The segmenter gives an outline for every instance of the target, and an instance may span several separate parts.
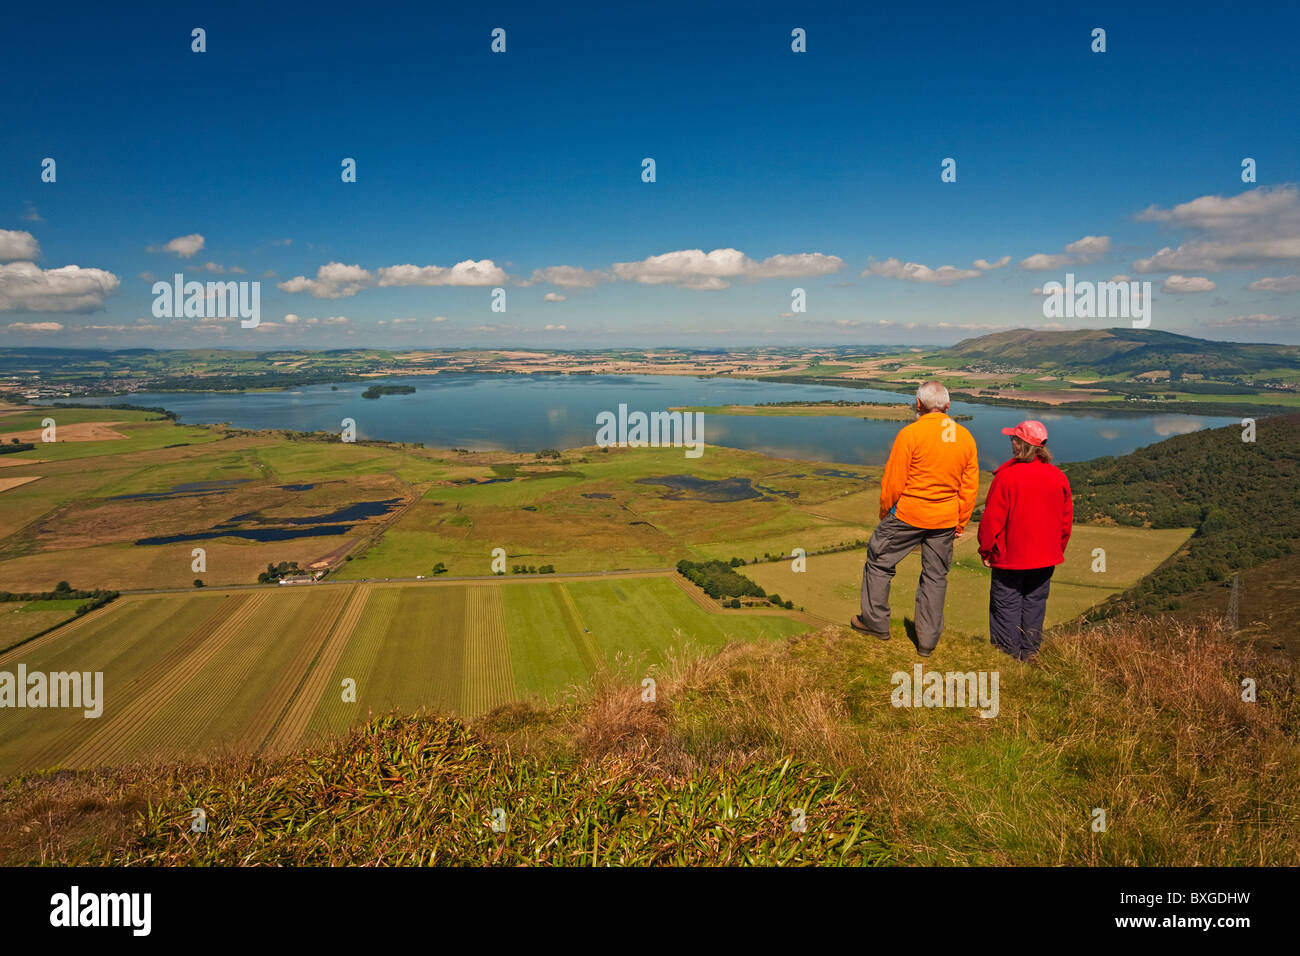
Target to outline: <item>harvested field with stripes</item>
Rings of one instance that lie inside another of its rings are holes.
[[[710,612],[689,597],[667,574],[610,580],[492,580],[407,584],[365,583],[126,596],[0,656],[0,672],[103,674],[101,716],[86,718],[83,708],[35,706],[7,710],[0,731],[0,779],[36,770],[92,767],[181,757],[214,758],[237,753],[284,752],[349,728],[377,713],[428,710],[474,717],[512,701],[555,695],[605,669],[648,668],[673,647],[713,648],[730,639],[770,638],[800,632],[805,626],[793,617]]]

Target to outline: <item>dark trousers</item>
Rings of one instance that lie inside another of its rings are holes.
[[[1039,569],[1021,570],[993,569],[990,593],[989,620],[991,643],[1004,652],[1020,660],[1024,660],[1036,653],[1041,643],[1043,625],[1054,566]]]
[[[922,570],[915,597],[915,618],[917,645],[924,650],[932,650],[938,643],[943,627],[943,614],[948,572],[953,553],[954,528],[933,530],[916,528],[889,514],[878,525],[869,541],[860,597],[861,618],[870,631],[878,635],[888,635],[890,620],[889,592],[897,564],[917,547],[921,547]]]

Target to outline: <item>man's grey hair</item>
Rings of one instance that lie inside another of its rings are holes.
[[[950,403],[949,391],[940,381],[932,380],[924,383],[917,388],[916,397],[925,411],[936,411],[946,409]]]

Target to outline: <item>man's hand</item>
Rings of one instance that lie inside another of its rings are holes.
[[[963,537],[965,529],[961,528],[962,529],[956,529],[954,535],[954,540],[960,539]]]
[[[992,567],[991,561],[986,557],[981,559],[985,567]]]

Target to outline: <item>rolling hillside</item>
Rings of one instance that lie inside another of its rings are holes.
[[[1101,375],[1132,374],[1161,370],[1224,376],[1248,376],[1275,369],[1300,370],[1300,347],[1211,341],[1152,329],[1114,328],[1110,329],[1049,332],[1020,329],[968,339],[934,354],[937,358],[1070,372],[1088,372]]]
[[[1075,522],[1094,521],[1155,528],[1195,527],[1196,531],[1186,547],[1122,597],[1102,607],[1106,613],[1133,606],[1144,612],[1178,610],[1181,596],[1208,582],[1226,582],[1234,573],[1295,553],[1300,532],[1300,414],[1259,420],[1254,441],[1243,441],[1244,428],[1235,426],[1175,436],[1119,458],[1102,458],[1065,466],[1075,493]]]

